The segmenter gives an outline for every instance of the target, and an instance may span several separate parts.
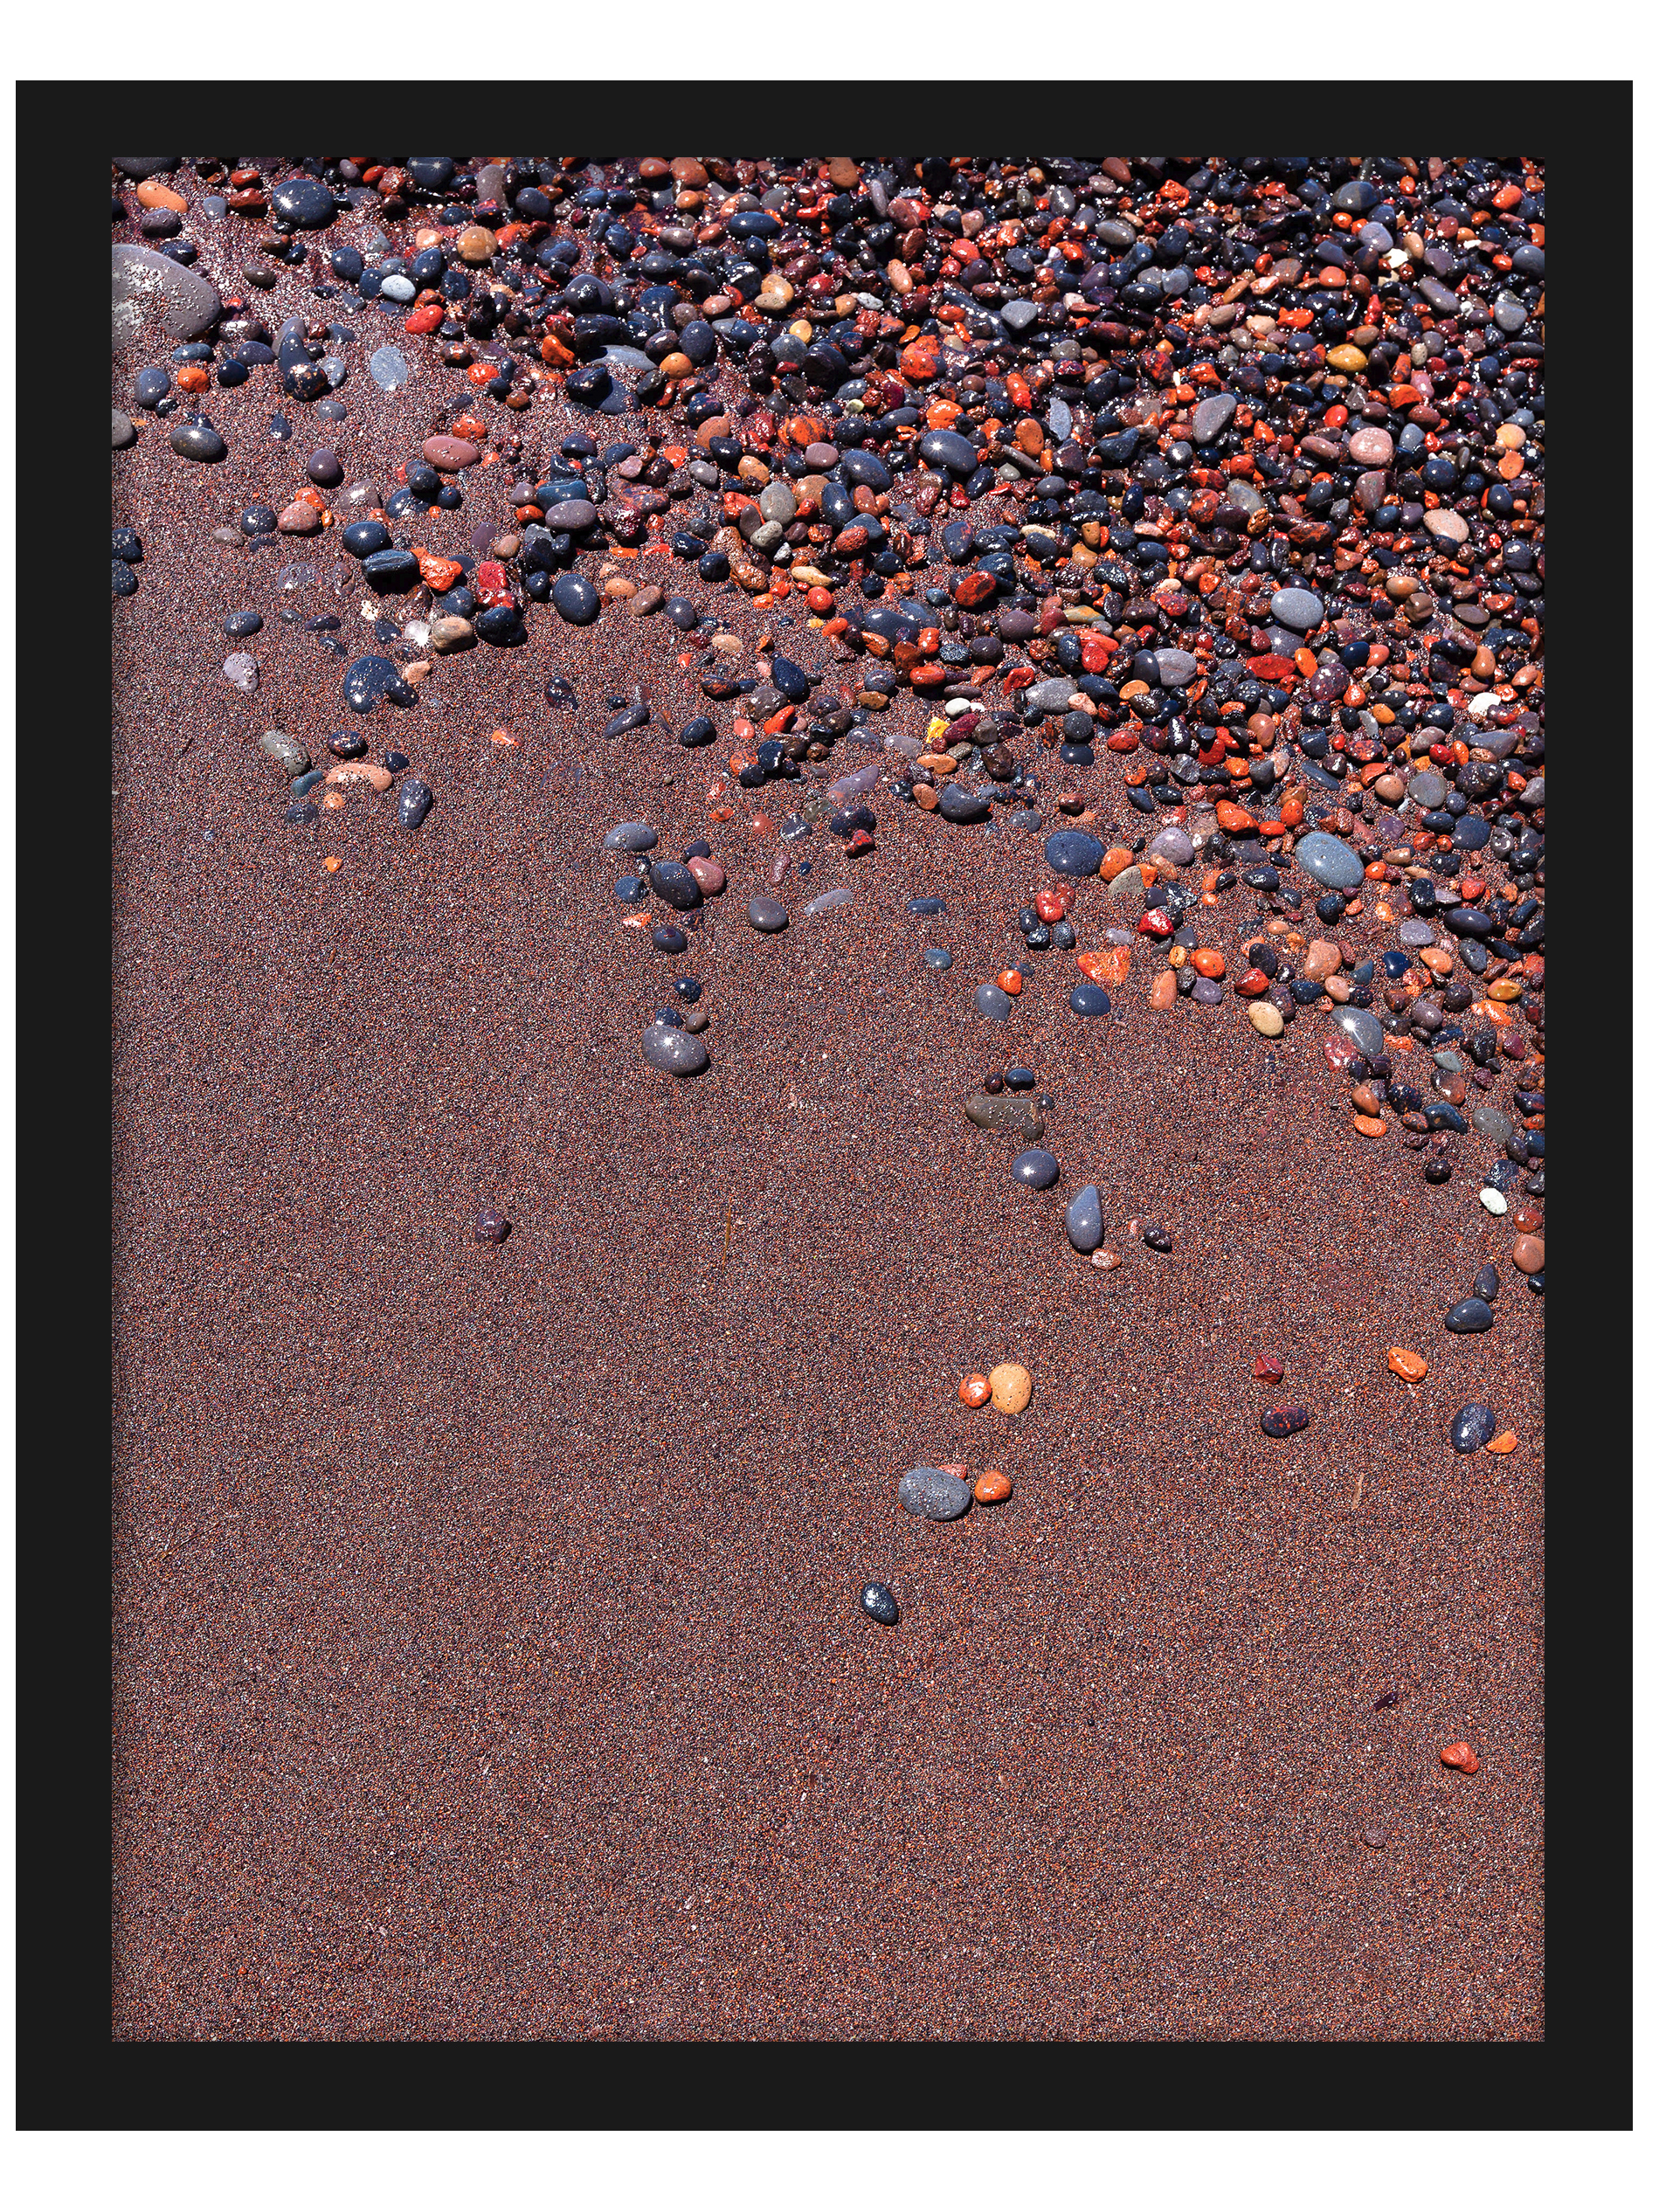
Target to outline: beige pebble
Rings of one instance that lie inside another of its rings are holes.
[[[1029,1402],[1032,1390],[1032,1378],[1027,1371],[1017,1364],[1006,1363],[993,1368],[989,1376],[992,1404],[1001,1412],[1011,1414],[1020,1413]]]
[[[393,778],[383,766],[367,761],[356,761],[339,764],[328,771],[325,781],[329,785],[367,783],[378,793],[390,788]]]
[[[1266,999],[1256,999],[1248,1006],[1248,1017],[1253,1027],[1264,1036],[1276,1038],[1282,1034],[1284,1026],[1283,1018],[1277,1007]]]

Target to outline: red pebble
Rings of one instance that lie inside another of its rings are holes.
[[[1258,997],[1268,989],[1268,978],[1262,971],[1252,966],[1235,981],[1235,993],[1250,998]]]
[[[403,326],[406,332],[412,335],[429,335],[437,330],[445,318],[445,309],[439,303],[429,302],[414,309],[405,320]]]
[[[1441,1762],[1472,1775],[1477,1771],[1479,1764],[1477,1757],[1467,1743],[1459,1742],[1444,1748],[1441,1754]]]
[[[1284,1362],[1278,1355],[1270,1353],[1257,1353],[1254,1362],[1254,1374],[1256,1379],[1277,1380],[1282,1378],[1284,1372]]]
[[[1166,909],[1159,908],[1147,910],[1141,917],[1137,926],[1139,933],[1158,939],[1167,938],[1172,935],[1174,924]]]

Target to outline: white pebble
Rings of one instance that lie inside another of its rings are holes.
[[[1483,1187],[1480,1192],[1481,1202],[1489,1213],[1496,1216],[1501,1216],[1508,1212],[1507,1200],[1500,1192],[1491,1187]]]

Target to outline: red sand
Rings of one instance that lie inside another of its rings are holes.
[[[784,937],[760,939],[742,917],[776,844],[705,822],[710,763],[652,730],[599,746],[600,702],[641,673],[673,726],[704,707],[670,631],[612,613],[585,633],[533,610],[529,648],[440,662],[417,710],[364,720],[437,793],[423,830],[398,833],[388,799],[292,828],[253,741],[282,726],[322,751],[344,664],[274,619],[282,558],[334,563],[334,539],[260,556],[206,542],[245,502],[293,491],[322,427],[296,404],[292,444],[269,442],[274,370],[210,404],[232,455],[216,470],[176,460],[156,423],[114,463],[115,515],[144,536],[140,593],[116,609],[117,2038],[964,2037],[1540,2039],[1542,1302],[1528,1298],[1475,1193],[1476,1152],[1437,1190],[1398,1142],[1358,1138],[1311,1014],[1269,1047],[1227,1006],[1152,1014],[1145,950],[1109,1023],[1069,1015],[1070,957],[1047,953],[1006,1030],[964,1012],[1045,871],[1040,850],[880,803],[877,853],[845,866],[820,833]],[[733,877],[685,958],[663,963],[619,918],[602,831],[633,816],[658,823],[667,851],[706,833]],[[1012,1054],[1036,1067],[1063,1182],[1034,1198],[1006,1177],[1014,1144],[965,1123],[964,1090]],[[380,400],[356,365],[336,442],[349,472],[387,483],[450,377]],[[639,1029],[681,972],[705,981],[712,1071],[679,1087],[641,1066]],[[1014,1497],[948,1526],[909,1520],[895,1496],[908,1465],[956,1459],[1009,1472]],[[1096,1179],[1122,1268],[1095,1269],[1063,1241],[1064,1197]],[[1016,1421],[958,1404],[957,1379],[1007,1357],[1037,1379]],[[1488,1257],[1506,1278],[1496,1330],[1455,1339],[1440,1317]],[[1509,1458],[1451,1455],[1450,1414],[1478,1395],[1522,1441]],[[225,682],[225,612],[264,611],[256,699]],[[421,538],[445,551],[501,510],[474,491]],[[1274,1443],[1256,1426],[1268,1398],[1309,1406],[1309,1430]],[[356,591],[301,599],[368,650]],[[891,1583],[903,1620],[881,1631],[856,1606],[867,1575]],[[1395,1342],[1430,1358],[1414,1393],[1384,1368]],[[1172,1228],[1167,1258],[1127,1238],[1131,1213]],[[805,897],[847,879],[857,903],[806,920]],[[484,1202],[515,1224],[501,1248],[471,1241]],[[715,603],[751,644],[765,620],[739,595]],[[543,701],[556,667],[577,684],[579,716]],[[1099,884],[1075,909],[1085,946],[1107,915]],[[948,898],[944,926],[902,917],[921,891]],[[1250,1379],[1259,1349],[1285,1356],[1282,1385]],[[1460,1738],[1481,1758],[1472,1779],[1439,1762]],[[956,950],[946,978],[923,970],[924,942]],[[517,425],[546,453],[542,403]]]

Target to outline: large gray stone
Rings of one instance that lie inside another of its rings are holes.
[[[899,1492],[900,1503],[913,1515],[941,1520],[955,1519],[966,1510],[972,1499],[970,1484],[937,1469],[923,1467],[911,1469],[900,1479]]]
[[[709,1053],[699,1039],[667,1023],[654,1022],[644,1031],[642,1054],[648,1066],[679,1077],[703,1072],[709,1065]]]
[[[156,328],[176,342],[199,338],[215,325],[222,312],[222,301],[217,289],[200,273],[151,249],[128,245],[113,246],[112,336],[117,348],[135,340],[147,328]]]
[[[1315,832],[1299,840],[1295,848],[1296,863],[1325,888],[1339,890],[1352,890],[1364,881],[1364,865],[1351,847],[1329,833]]]

